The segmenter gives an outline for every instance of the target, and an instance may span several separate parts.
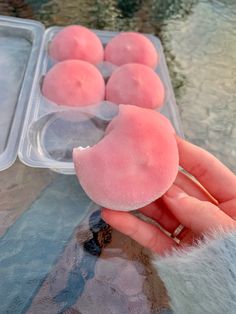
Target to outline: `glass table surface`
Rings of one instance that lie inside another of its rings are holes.
[[[112,229],[100,218],[100,211],[84,194],[74,176],[63,176],[44,169],[35,169],[27,167],[17,161],[12,167],[0,173],[0,313],[75,313],[88,314],[169,313],[168,299],[164,286],[152,267],[150,252],[120,233]],[[232,0],[205,1],[201,0],[155,0],[151,1],[127,0],[82,1],[78,0],[63,1],[31,0],[6,1],[0,0],[0,14],[39,20],[47,26],[79,23],[91,28],[121,31],[131,30],[157,34],[162,40],[186,138],[196,144],[210,151],[234,171],[236,171],[236,78],[236,2]]]

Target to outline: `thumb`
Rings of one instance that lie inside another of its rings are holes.
[[[202,233],[207,231],[210,229],[215,229],[219,228],[228,229],[236,228],[236,222],[222,211],[215,205],[210,202],[206,201],[202,201],[194,197],[190,196],[177,186],[173,185],[166,193],[163,197],[163,201],[164,201],[168,208],[179,221],[183,225],[191,230],[195,233]]]

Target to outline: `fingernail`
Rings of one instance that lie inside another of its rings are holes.
[[[176,186],[175,185],[171,185],[173,186],[166,192],[164,196],[171,199],[180,199],[188,196],[185,192]]]

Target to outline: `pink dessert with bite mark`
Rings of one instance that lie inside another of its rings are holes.
[[[175,180],[178,170],[178,150],[173,127],[169,121],[162,115],[158,112],[129,105],[119,105],[119,114],[111,121],[106,130],[105,136],[102,140],[92,147],[84,149],[74,149],[73,155],[73,159],[78,179],[81,185],[89,197],[96,203],[102,206],[115,210],[130,211],[144,206],[159,198],[168,190]]]

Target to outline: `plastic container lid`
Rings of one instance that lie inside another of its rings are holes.
[[[21,132],[25,114],[28,103],[33,81],[44,32],[44,28],[42,24],[34,21],[6,17],[0,16],[0,111],[0,170],[3,170],[11,166],[17,157],[19,141],[21,136]]]
[[[0,16],[0,107],[1,111],[0,118],[0,170],[6,169],[15,161],[17,154],[22,162],[33,167],[50,168],[58,172],[69,174],[75,173],[72,158],[72,147],[93,145],[103,136],[106,126],[118,110],[118,106],[106,101],[91,106],[75,108],[60,106],[49,101],[42,96],[41,89],[41,83],[45,74],[54,63],[48,55],[48,45],[57,32],[62,29],[58,27],[52,27],[46,30],[41,23],[29,20]],[[159,39],[152,35],[146,35],[153,43],[159,55],[159,63],[156,70],[165,87],[165,103],[161,111],[171,122],[179,136],[183,135],[179,114],[169,76],[161,43]],[[102,42],[104,47],[118,32],[100,31],[94,30]],[[98,68],[106,79],[116,67],[104,61]]]

